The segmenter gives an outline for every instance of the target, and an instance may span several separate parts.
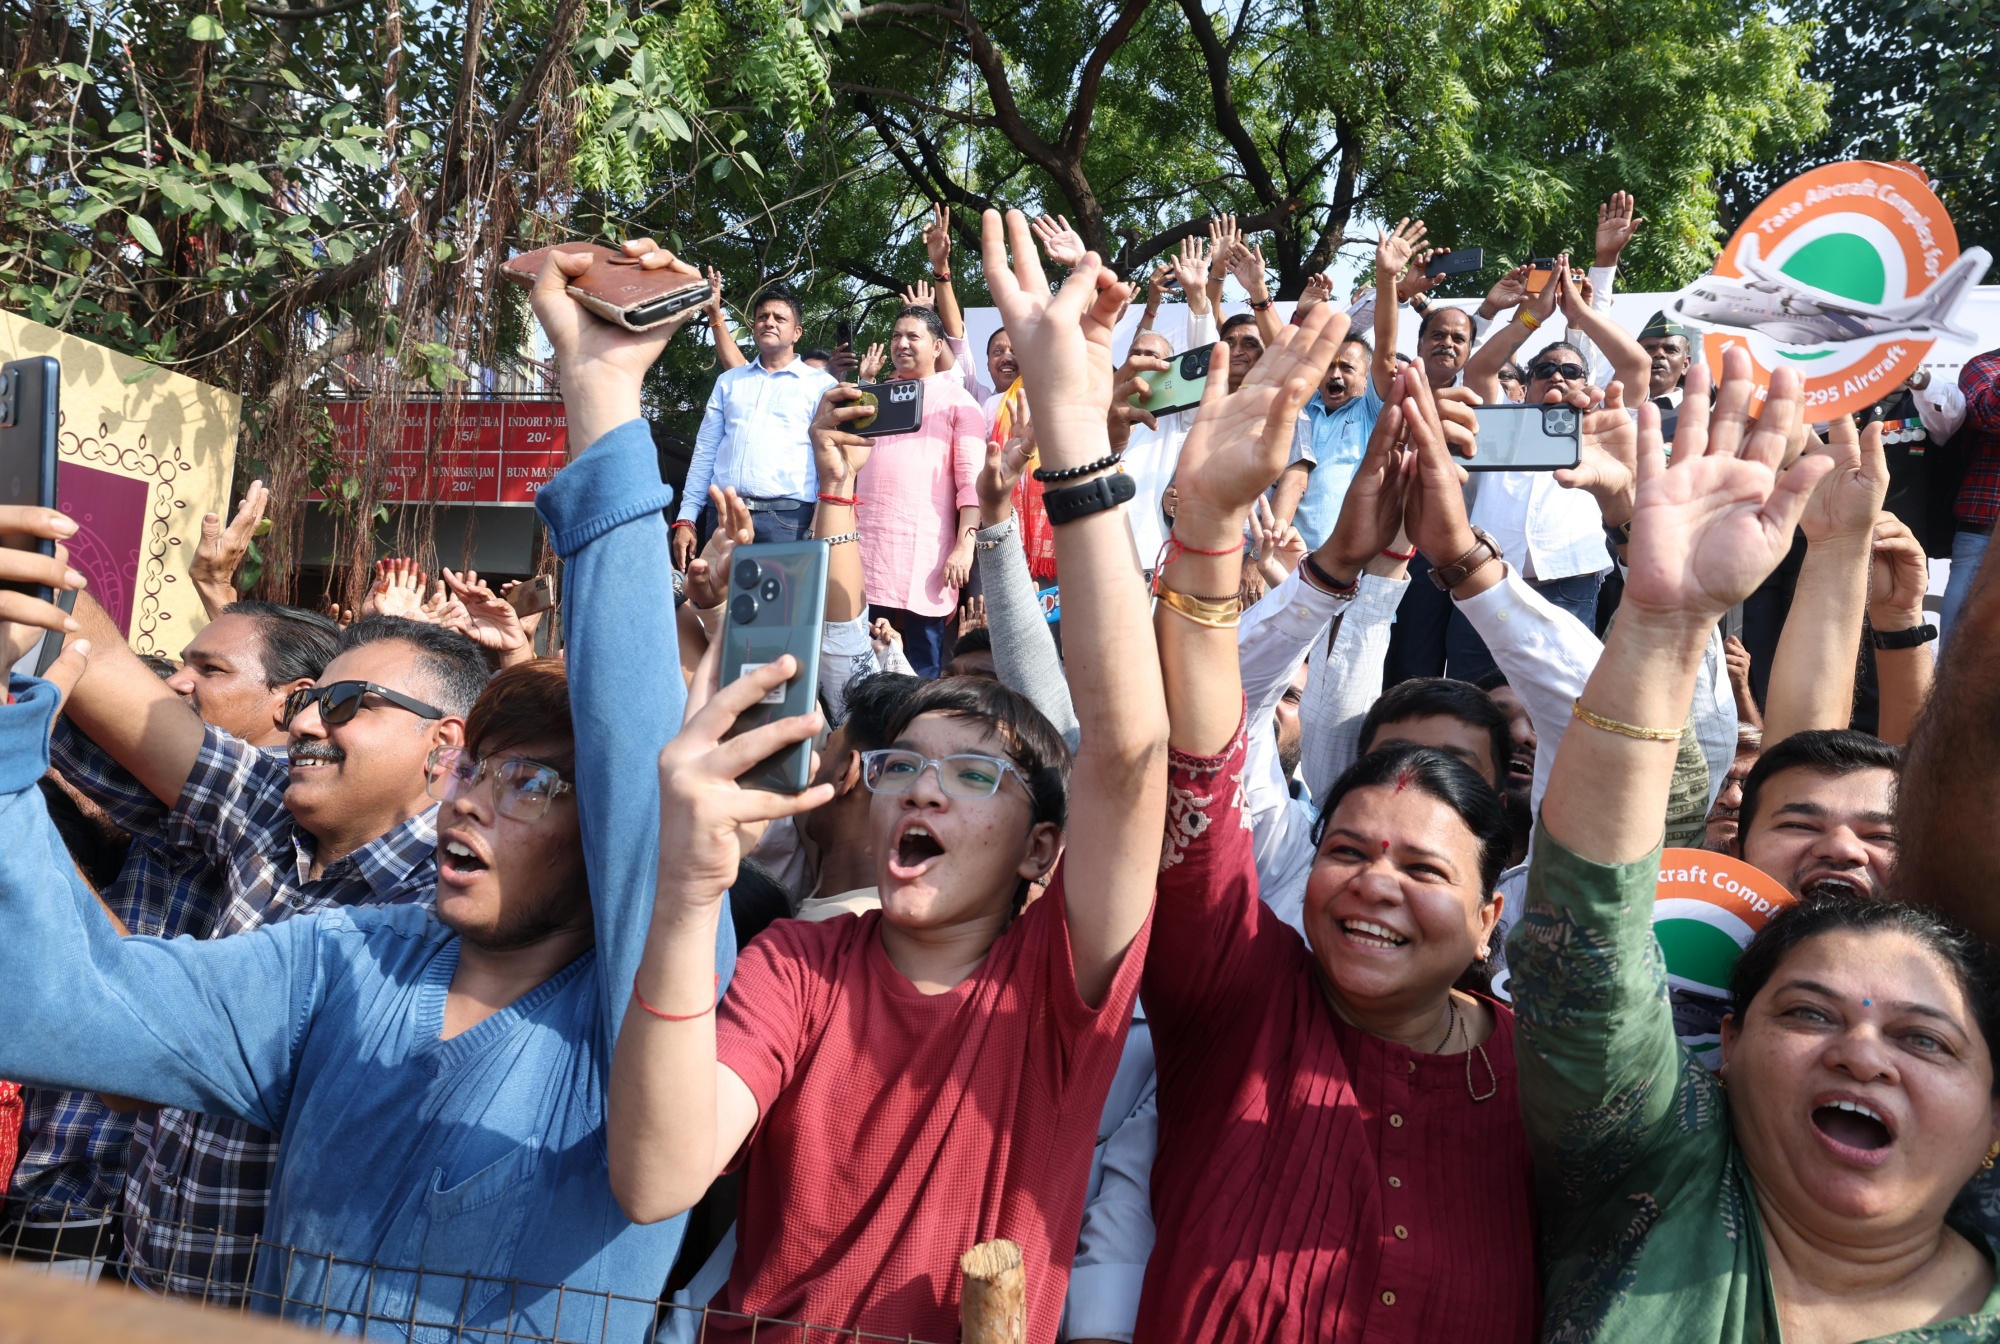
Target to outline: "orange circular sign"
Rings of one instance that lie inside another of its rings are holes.
[[[1955,324],[1957,309],[1984,275],[1989,257],[1977,247],[1961,255],[1953,223],[1920,171],[1907,164],[1849,161],[1813,169],[1781,187],[1750,214],[1725,246],[1711,271],[1677,294],[1670,306],[1679,319],[1704,329],[1704,358],[1719,373],[1725,351],[1739,347],[1748,353],[1759,381],[1755,402],[1760,407],[1773,369],[1793,366],[1805,379],[1805,419],[1815,423],[1864,409],[1894,392],[1915,370],[1939,337],[1978,338]]]
[[[1670,848],[1662,851],[1654,912],[1654,930],[1666,968],[1677,1037],[1707,1064],[1715,1066],[1721,1017],[1728,1011],[1728,985],[1738,953],[1777,911],[1795,903],[1796,898],[1773,878],[1740,859],[1702,850]]]

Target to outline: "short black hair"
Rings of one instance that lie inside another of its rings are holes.
[[[257,622],[262,644],[261,654],[267,687],[275,687],[300,680],[317,680],[340,646],[341,627],[323,613],[266,601],[242,600],[228,604],[221,614],[244,616]]]
[[[1588,363],[1581,350],[1565,339],[1554,341],[1545,346],[1521,366],[1524,373],[1536,363],[1549,356],[1552,352],[1560,350],[1567,351],[1576,356],[1579,363],[1584,365],[1588,376]]]
[[[1771,980],[1789,954],[1815,937],[1838,932],[1905,934],[1952,968],[1990,1054],[2000,1034],[2000,981],[1990,951],[1980,939],[1932,910],[1900,902],[1871,898],[1844,890],[1810,896],[1777,912],[1752,938],[1736,960],[1731,976],[1730,995],[1739,1026],[1755,997]],[[1995,1070],[1994,1093],[2000,1096],[2000,1070]]]
[[[925,684],[923,679],[910,674],[878,672],[855,678],[846,689],[845,705],[846,717],[840,722],[847,735],[847,744],[852,750],[866,751],[887,748],[894,739],[890,729],[903,705]]]
[[[832,353],[821,347],[813,347],[800,352],[798,356],[803,362],[811,362],[816,360],[825,363],[830,362],[832,358]]]
[[[899,740],[918,717],[932,712],[986,727],[999,738],[1007,755],[1018,768],[1033,802],[1032,824],[1051,822],[1060,827],[1065,824],[1067,787],[1072,759],[1063,737],[1035,705],[1024,696],[996,680],[978,677],[955,677],[926,682],[904,702],[887,727],[887,742]]]
[[[990,351],[995,340],[1004,335],[1009,335],[1004,325],[1000,325],[990,334],[985,348]]]
[[[1254,314],[1241,313],[1230,316],[1222,323],[1218,335],[1225,336],[1231,331],[1246,324],[1254,325],[1256,320]]]
[[[1313,827],[1312,838],[1316,849],[1338,804],[1355,789],[1394,783],[1411,787],[1451,807],[1478,840],[1482,898],[1490,901],[1511,853],[1512,835],[1502,798],[1493,785],[1461,760],[1435,747],[1404,744],[1368,753],[1349,766],[1331,788]]]
[[[921,321],[933,338],[943,340],[944,330],[941,318],[934,307],[912,304],[901,307],[892,322],[898,322],[905,318],[915,318]]]
[[[1899,774],[1901,758],[1898,748],[1868,734],[1848,729],[1819,729],[1799,732],[1764,748],[1758,761],[1743,781],[1738,830],[1739,839],[1747,835],[1759,805],[1761,792],[1770,777],[1784,770],[1803,768],[1824,776],[1837,777],[1882,768]]]
[[[991,652],[993,648],[989,629],[983,626],[967,630],[954,636],[948,662],[964,653],[983,652]]]
[[[463,717],[468,714],[489,680],[488,666],[481,647],[465,635],[434,625],[398,617],[376,615],[357,621],[341,632],[335,656],[376,642],[399,641],[411,646],[418,654],[421,671],[431,684],[430,702],[449,716]]]
[[[1423,338],[1432,324],[1448,313],[1458,313],[1466,318],[1469,333],[1476,333],[1476,324],[1469,313],[1457,307],[1445,304],[1432,304],[1420,319],[1417,335],[1418,341]]]
[[[803,306],[798,294],[787,285],[781,284],[773,284],[758,295],[751,311],[752,319],[764,304],[776,301],[784,303],[791,311],[794,321],[803,324]]]
[[[1360,751],[1368,752],[1378,734],[1388,725],[1408,720],[1442,715],[1457,718],[1473,727],[1488,731],[1495,771],[1504,771],[1511,756],[1511,731],[1508,717],[1482,689],[1468,682],[1442,678],[1414,678],[1401,682],[1384,692],[1370,708],[1362,723],[1358,743]]]
[[[1506,674],[1496,666],[1472,682],[1478,689],[1489,694],[1493,691],[1510,685]]]

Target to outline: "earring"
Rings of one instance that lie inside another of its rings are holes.
[[[2000,1141],[1996,1141],[1988,1151],[1982,1161],[1981,1169],[1985,1171],[1992,1171],[1995,1166],[1996,1159],[2000,1159]]]

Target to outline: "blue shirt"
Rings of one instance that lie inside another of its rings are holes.
[[[1304,413],[1311,427],[1314,464],[1293,521],[1309,548],[1315,549],[1325,542],[1335,524],[1348,487],[1362,458],[1384,404],[1368,375],[1363,396],[1329,411],[1320,395],[1313,396]]]
[[[0,713],[0,936],[16,972],[0,979],[0,1018],[33,1027],[0,1035],[0,1075],[53,1086],[107,1090],[240,1118],[282,1136],[253,1299],[260,1307],[351,1332],[400,1317],[553,1336],[559,1310],[563,1338],[640,1338],[681,1239],[683,1219],[640,1228],[625,1220],[610,1191],[605,1130],[609,1063],[650,918],[658,855],[657,753],[680,724],[685,698],[679,670],[663,509],[671,504],[645,424],[635,421],[608,434],[541,491],[536,504],[567,567],[570,691],[577,743],[576,788],[598,945],[507,1008],[449,1041],[438,1038],[460,942],[421,906],[336,907],[212,941],[119,938],[75,875],[34,784],[45,767],[54,688],[19,677],[16,703]],[[734,963],[734,942],[725,918],[716,954],[719,975]]]
[[[735,487],[741,496],[788,499],[811,503],[817,499],[817,476],[808,431],[820,399],[837,380],[796,357],[781,370],[767,370],[759,359],[721,373],[713,387],[695,444],[678,518],[692,522],[708,502],[709,486]]]

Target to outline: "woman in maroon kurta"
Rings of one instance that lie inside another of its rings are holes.
[[[1172,725],[1167,842],[1142,990],[1158,1058],[1159,1148],[1152,1176],[1157,1239],[1144,1284],[1134,1344],[1228,1341],[1532,1342],[1539,1322],[1530,1160],[1516,1092],[1510,1013],[1489,998],[1451,991],[1452,982],[1488,947],[1499,909],[1493,887],[1508,850],[1504,812],[1490,784],[1456,759],[1429,747],[1394,747],[1359,760],[1330,792],[1305,903],[1306,944],[1258,898],[1249,827],[1242,814],[1243,729],[1227,737],[1241,713],[1232,631],[1194,620],[1164,602],[1156,621]],[[1311,576],[1339,595],[1401,522],[1400,430],[1443,453],[1438,417],[1421,377],[1400,378],[1329,543]],[[1199,441],[1199,420],[1180,466],[1181,532],[1225,453]],[[1227,573],[1181,575],[1187,557],[1169,566],[1168,585],[1214,593]],[[1219,537],[1182,537],[1187,550],[1218,548]]]

